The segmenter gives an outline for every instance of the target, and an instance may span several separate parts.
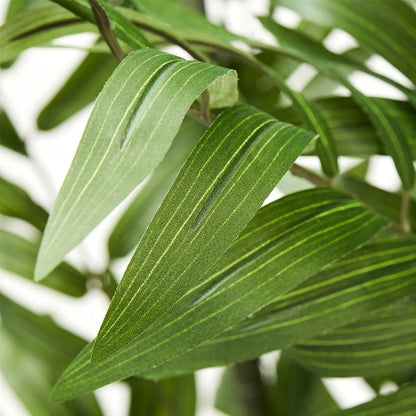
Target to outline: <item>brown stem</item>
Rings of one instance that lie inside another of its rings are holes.
[[[294,163],[290,169],[292,174],[299,177],[306,179],[310,182],[318,186],[333,186],[333,183],[329,180],[320,176],[309,170],[295,163]]]

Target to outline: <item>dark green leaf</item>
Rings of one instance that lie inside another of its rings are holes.
[[[8,116],[4,110],[0,108],[0,145],[4,146],[15,151],[25,155],[27,154],[24,141],[20,137],[15,129]]]
[[[112,301],[95,343],[94,357],[97,361],[110,355],[130,342],[162,315],[180,298],[204,279],[209,270],[251,219],[274,187],[312,138],[313,134],[287,124],[278,122],[272,117],[249,106],[237,106],[223,112],[211,126],[183,168],[140,243]]]

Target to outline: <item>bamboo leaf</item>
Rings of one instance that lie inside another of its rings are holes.
[[[51,212],[39,254],[35,276],[38,280],[55,267],[69,251],[73,248],[121,202],[159,163],[163,158],[179,128],[186,113],[193,101],[214,81],[230,72],[230,70],[205,63],[185,61],[178,57],[151,49],[144,49],[132,53],[122,61],[105,86],[97,101],[70,169]]]
[[[413,300],[373,312],[366,317],[350,325],[332,331],[327,334],[301,343],[290,349],[291,354],[300,362],[316,374],[325,377],[377,376],[386,374],[390,372],[404,370],[416,365],[416,304],[413,297]],[[411,277],[416,278],[415,266]]]
[[[337,27],[346,31],[356,38],[360,44],[382,56],[395,66],[415,84],[416,80],[414,69],[416,62],[415,57],[407,51],[416,49],[416,34],[414,30],[414,25],[416,14],[413,8],[401,1],[391,0],[384,1],[381,8],[378,0],[339,0],[335,2],[330,0],[274,0],[279,5],[292,9],[316,23],[331,27]],[[387,32],[386,27],[390,28]]]
[[[0,229],[0,268],[6,270],[24,278],[31,280],[33,279],[34,269],[37,253],[40,245],[25,239],[19,236]],[[71,296],[79,297],[84,295],[87,289],[86,286],[87,281],[86,276],[82,274],[67,263],[63,263],[58,267],[41,282],[43,285]]]
[[[415,176],[415,171],[408,142],[407,132],[396,118],[395,113],[392,114],[390,106],[386,105],[385,101],[368,97],[363,94],[353,86],[343,72],[339,70],[337,62],[333,62],[333,54],[339,61],[340,57],[328,51],[321,45],[299,33],[286,28],[276,23],[270,18],[262,18],[260,19],[264,26],[293,52],[298,53],[300,58],[312,64],[318,69],[339,82],[350,90],[353,98],[357,103],[368,115],[379,135],[379,137],[388,153],[392,156],[405,189],[410,189],[413,184]]]
[[[191,291],[166,315],[125,348],[107,359],[91,365],[92,342],[67,369],[54,389],[53,397],[58,400],[77,395],[134,374],[149,377],[173,375],[184,367],[203,368],[205,362],[223,362],[224,348],[216,349],[213,356],[206,356],[199,362],[200,353],[190,356],[182,363],[180,355],[216,337],[225,330],[235,325],[316,273],[324,266],[350,251],[365,241],[386,223],[383,219],[367,211],[341,193],[327,188],[320,188],[289,195],[261,209],[238,239],[216,265],[209,278]],[[168,361],[179,358],[180,364],[169,367]],[[228,356],[229,362],[236,362],[240,357]],[[245,352],[241,348],[242,342],[238,341],[240,354]],[[271,350],[276,347],[275,342],[269,345]]]
[[[23,189],[12,183],[0,177],[0,214],[12,217],[19,218],[28,222],[38,229],[43,230],[47,221],[48,215],[46,211],[32,200],[28,194]]]
[[[204,279],[210,268],[242,230],[258,209],[279,180],[312,138],[312,134],[290,125],[276,122],[273,117],[247,106],[236,106],[223,113],[212,125],[188,160],[142,239],[112,301],[96,341],[93,359],[98,361],[110,355],[130,342],[162,315],[187,291]]]

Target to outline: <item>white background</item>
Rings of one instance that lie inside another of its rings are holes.
[[[85,109],[57,128],[49,132],[41,132],[36,129],[36,117],[43,106],[56,92],[85,54],[76,48],[34,48],[23,53],[13,67],[2,72],[0,80],[0,99],[21,135],[26,140],[32,163],[15,153],[0,147],[0,175],[24,187],[38,203],[49,209],[67,172],[92,107]],[[0,270],[0,291],[37,312],[50,314],[60,325],[88,339],[95,337],[109,302],[101,292],[93,291],[80,300],[75,300],[4,272]],[[274,43],[273,39],[251,15],[264,13],[268,7],[267,1],[239,1],[207,0],[207,11],[213,21],[226,23],[231,30]],[[107,258],[105,243],[114,223],[120,214],[122,208],[117,210],[87,238],[85,242],[68,257],[77,264],[88,262],[90,268],[98,271],[105,267]],[[329,379],[325,381],[330,391],[343,407],[349,407],[371,399],[374,395],[371,389],[359,378],[349,379]],[[207,369],[197,373],[199,416],[218,415],[222,414],[212,409],[213,399],[220,375],[221,369]],[[127,414],[128,390],[121,382],[98,390],[98,397],[108,416],[121,416]],[[383,189],[394,190],[399,189],[399,180],[390,158],[378,156],[371,164],[368,180]],[[402,98],[401,93],[389,86],[362,74],[354,74],[351,80],[367,94]],[[0,414],[18,416],[28,414],[0,376]],[[332,50],[340,52],[354,45],[354,41],[346,34],[340,31],[332,31],[325,44]],[[373,67],[392,76],[397,80],[409,85],[409,81],[382,59],[374,56],[370,61]],[[77,35],[60,39],[54,44],[87,47],[95,37],[87,35]],[[10,228],[15,232],[27,235],[32,231],[19,222],[0,218],[0,226]],[[288,10],[282,10],[279,18],[282,23],[293,27],[298,21],[298,17]],[[306,79],[315,73],[306,64],[296,77],[290,80],[294,87],[299,87],[299,80]],[[277,354],[272,352],[261,360],[271,377]],[[317,168],[320,163],[314,158],[302,158],[302,163]],[[350,158],[341,158],[341,166],[345,168],[358,162]],[[120,277],[127,262],[126,258],[115,267]],[[7,0],[0,0],[0,16],[4,16]],[[394,389],[394,384],[385,387],[386,392]],[[280,192],[273,192],[273,198],[280,196]]]

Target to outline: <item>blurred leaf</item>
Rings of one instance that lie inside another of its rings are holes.
[[[364,2],[360,0],[274,0],[277,4],[291,9],[319,24],[331,27],[337,27],[344,30],[357,39],[358,42],[370,50],[382,56],[388,61],[395,66],[415,84],[416,80],[415,70],[416,60],[414,55],[408,52],[416,49],[416,34],[413,29],[416,18],[415,10],[403,2],[395,0],[384,0],[382,8],[378,0],[368,0]]]
[[[360,245],[383,226],[384,222],[381,218],[367,211],[341,193],[327,188],[319,188],[290,195],[262,208],[238,239],[216,265],[209,278],[181,299],[179,303],[137,339],[121,351],[109,358],[96,364],[91,364],[90,360],[93,344],[89,345],[67,369],[54,389],[53,398],[58,399],[70,397],[132,375],[138,375],[156,378],[170,376],[182,371],[188,372],[211,365],[214,359],[215,365],[245,360],[252,357],[242,358],[254,338],[254,355],[275,349],[278,338],[269,336],[269,345],[263,345],[264,339],[256,333],[251,339],[237,340],[231,349],[224,344],[205,355],[205,347],[201,346],[195,354],[187,352],[182,361],[180,355],[209,340],[215,341],[214,337],[236,324],[318,272],[321,268]],[[315,315],[313,315],[315,331],[323,330]],[[288,331],[294,336],[292,343],[298,340],[299,332]],[[309,323],[303,327],[300,337],[304,337],[305,328],[312,327]],[[179,358],[172,366],[167,361]],[[344,314],[340,322],[345,322]]]
[[[43,130],[49,130],[59,125],[74,114],[95,100],[107,80],[117,65],[117,62],[113,56],[106,54],[89,53],[84,59],[53,98],[42,110],[38,117],[37,122],[39,128]]]
[[[396,167],[405,189],[410,189],[413,184],[415,176],[415,171],[413,164],[407,131],[385,100],[381,100],[366,96],[354,87],[345,75],[343,71],[339,70],[339,65],[345,65],[341,62],[337,62],[343,57],[332,53],[320,44],[305,36],[292,30],[278,24],[270,18],[265,17],[260,19],[261,23],[284,45],[292,52],[298,54],[301,59],[313,65],[318,69],[339,82],[350,90],[352,97],[363,110],[367,113],[369,118],[375,127],[387,153],[391,155],[395,163]],[[315,0],[318,2],[326,0]]]
[[[215,399],[215,407],[225,413],[234,416],[268,416],[274,413],[271,407],[267,383],[263,379],[259,369],[258,360],[254,360],[247,362],[238,364],[232,367],[227,367],[222,375]]]
[[[83,340],[56,325],[49,317],[37,315],[16,304],[0,294],[0,307],[2,320],[1,331],[0,356],[0,366],[3,375],[27,409],[30,414],[35,416],[56,415],[70,416],[75,415],[100,416],[102,413],[93,395],[90,395],[63,403],[52,402],[48,398],[50,390],[60,372],[85,344]]]
[[[18,134],[10,120],[7,114],[4,110],[0,108],[0,145],[4,146],[15,151],[20,153],[24,155],[27,155],[25,144]]]
[[[326,389],[321,379],[305,369],[290,358],[290,356],[284,350],[279,358],[277,366],[277,379],[276,386],[273,393],[276,409],[275,416],[315,416],[327,412],[340,409],[337,404]]]
[[[325,335],[301,343],[290,349],[291,354],[300,362],[315,373],[323,377],[343,377],[384,375],[391,371],[403,370],[416,365],[416,305],[414,297],[413,300],[396,304],[387,308],[370,313],[367,317],[347,326],[332,331]],[[412,278],[416,277],[416,267],[413,267]]]
[[[39,246],[39,244],[29,241],[19,236],[0,229],[0,268],[8,271],[27,279],[32,280],[36,258]],[[62,263],[59,267],[46,277],[41,283],[46,286],[64,293],[71,296],[83,296],[86,292],[86,277],[67,263]]]
[[[353,194],[372,209],[394,220],[397,224],[401,224],[401,211],[402,199],[401,195],[383,190],[373,186],[359,179],[346,175],[341,175],[336,178],[336,183],[343,189]],[[412,230],[416,231],[416,203],[414,200],[410,200],[409,207],[409,220]]]
[[[165,157],[124,213],[110,235],[108,246],[111,257],[122,257],[127,255],[138,243],[164,198],[183,164],[200,137],[203,133],[204,129],[200,124],[190,118],[186,118]]]
[[[96,103],[67,176],[52,209],[39,253],[35,274],[36,279],[40,279],[57,265],[68,252],[78,244],[121,202],[126,198],[147,175],[151,173],[163,158],[178,130],[187,111],[195,99],[214,81],[231,71],[224,68],[195,61],[185,61],[181,58],[151,49],[143,49],[132,53],[121,62],[106,84]]]
[[[23,189],[12,183],[0,177],[0,214],[21,219],[28,222],[38,229],[42,231],[47,221],[48,215],[46,211],[32,200],[28,194]]]
[[[287,124],[279,123],[272,117],[249,106],[237,106],[223,112],[211,126],[187,161],[140,243],[113,298],[95,343],[93,359],[98,361],[107,357],[121,348],[138,336],[166,312],[183,296],[204,280],[213,265],[255,214],[274,187],[312,138],[313,134]]]
[[[195,381],[193,375],[189,375],[158,381],[152,381],[135,378],[129,379],[129,384],[131,388],[132,396],[129,415],[132,416],[191,416],[195,415],[196,399]]]

